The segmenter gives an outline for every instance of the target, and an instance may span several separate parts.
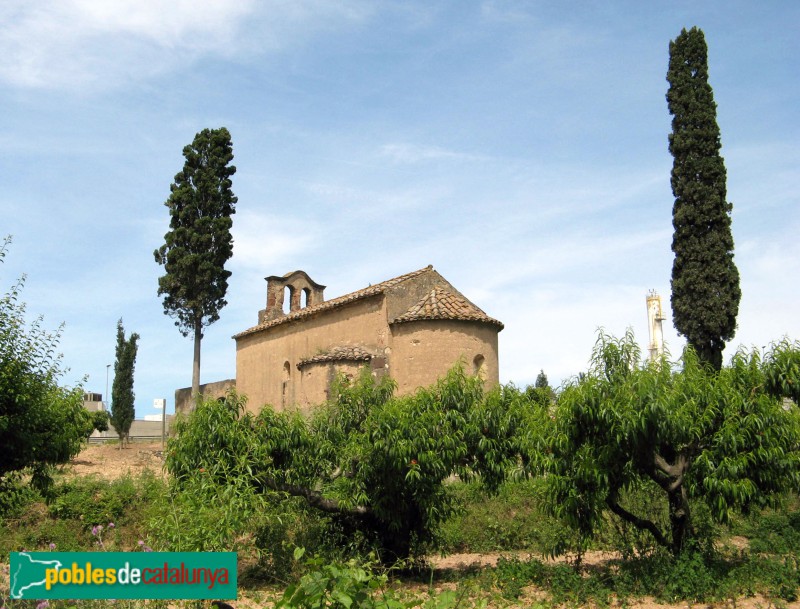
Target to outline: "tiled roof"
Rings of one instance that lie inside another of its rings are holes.
[[[234,338],[239,338],[271,327],[312,316],[317,313],[338,307],[357,300],[381,294],[387,289],[395,286],[407,280],[432,270],[432,264],[427,267],[393,278],[327,301],[292,312],[280,317],[263,322],[234,336]]]
[[[390,323],[399,323],[426,320],[451,320],[476,321],[489,323],[499,326],[502,330],[503,326],[501,322],[488,316],[479,308],[465,299],[439,286],[436,286],[404,314],[395,319]]]
[[[368,361],[372,358],[372,354],[362,347],[356,346],[340,346],[334,348],[327,352],[319,354],[309,358],[305,358],[300,360],[297,365],[298,369],[309,364],[322,362],[341,361]]]

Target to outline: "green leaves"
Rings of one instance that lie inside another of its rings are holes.
[[[114,368],[114,378],[112,386],[112,402],[111,421],[119,436],[121,441],[127,436],[135,416],[134,371],[138,347],[137,342],[140,336],[135,332],[126,340],[121,318],[117,325],[117,334],[116,357]]]
[[[672,272],[672,291],[671,302],[675,327],[696,350],[701,359],[719,370],[722,364],[722,352],[726,342],[734,336],[740,298],[739,275],[733,260],[733,243],[730,214],[732,207],[726,200],[726,170],[720,153],[721,145],[713,92],[708,82],[707,49],[703,32],[695,27],[688,31],[684,29],[670,46],[667,101],[672,120],[672,132],[669,137],[669,149],[674,158],[671,181],[674,196],[673,219],[674,232],[672,246],[675,256]]]
[[[81,387],[63,388],[58,385],[63,372],[57,349],[61,328],[53,333],[43,329],[41,317],[28,324],[25,319],[25,304],[20,302],[20,295],[24,282],[24,278],[15,283],[8,292],[0,295],[0,446],[4,447],[0,455],[0,478],[11,472],[31,468],[33,484],[46,488],[50,482],[50,469],[55,464],[64,463],[79,452],[82,441],[92,432],[93,424],[91,414],[83,408]],[[0,247],[0,262],[4,257],[11,240],[8,236]]]
[[[227,281],[231,273],[223,268],[233,253],[233,240],[230,232],[237,199],[232,193],[230,177],[237,171],[230,163],[233,158],[230,134],[225,127],[218,129],[205,129],[196,135],[192,144],[182,149],[185,160],[184,169],[175,176],[170,195],[165,204],[170,212],[170,231],[164,235],[165,243],[154,252],[155,261],[164,267],[165,274],[159,278],[158,296],[163,296],[164,313],[175,318],[175,324],[183,336],[193,335],[195,343],[192,386],[195,398],[199,392],[200,358],[200,344],[203,328],[219,319],[219,312],[226,304]]]
[[[318,408],[310,419],[265,407],[256,417],[245,411],[243,399],[231,393],[223,403],[205,402],[176,426],[177,436],[169,445],[166,466],[180,481],[197,477],[197,467],[220,483],[230,479],[244,480],[262,492],[273,490],[304,498],[312,507],[353,517],[358,527],[382,549],[386,561],[406,557],[433,541],[436,526],[452,514],[457,506],[445,483],[450,476],[479,476],[489,486],[497,487],[505,478],[508,470],[517,465],[515,436],[523,416],[531,416],[531,401],[513,387],[499,388],[485,396],[482,381],[457,367],[436,385],[410,396],[393,397],[394,383],[386,377],[377,382],[366,368],[356,381],[338,378],[331,402]]]
[[[723,370],[712,375],[690,347],[675,365],[665,359],[641,364],[635,339],[631,333],[620,339],[600,335],[588,373],[566,384],[555,402],[538,400],[510,385],[485,392],[481,381],[456,367],[434,386],[410,396],[394,397],[390,379],[375,380],[367,369],[357,380],[339,379],[331,402],[318,408],[310,419],[266,408],[257,417],[247,412],[243,399],[231,393],[224,403],[206,402],[177,426],[178,437],[169,444],[166,467],[181,481],[205,476],[222,485],[234,480],[261,493],[274,491],[304,498],[310,507],[342,515],[379,547],[385,560],[412,555],[435,543],[436,528],[458,508],[446,481],[452,476],[477,479],[493,490],[511,475],[542,476],[549,510],[578,533],[577,545],[585,549],[607,509],[679,554],[692,533],[691,506],[703,501],[716,521],[725,521],[733,511],[769,502],[774,493],[800,486],[800,418],[796,404],[785,408],[781,388],[794,386],[798,344],[783,343],[766,353],[740,351]],[[669,526],[625,503],[627,496],[643,487],[662,494],[663,510],[673,519]]]
[[[388,579],[386,573],[376,573],[372,570],[377,566],[373,563],[360,564],[353,559],[343,564],[335,563],[326,563],[318,558],[305,561],[310,569],[298,582],[288,587],[275,607],[282,609],[402,609],[411,607],[412,603],[403,603],[396,599],[393,593],[387,589]],[[294,553],[295,560],[299,560],[304,554],[304,548],[297,548]]]
[[[544,433],[546,453],[552,456],[542,462],[542,471],[546,473],[550,510],[589,540],[606,509],[611,508],[624,515],[617,501],[625,490],[651,481],[661,488],[673,519],[671,549],[680,552],[685,536],[692,534],[688,500],[705,502],[716,521],[726,522],[732,511],[766,503],[778,491],[800,487],[800,418],[796,406],[786,409],[780,398],[792,375],[800,344],[782,343],[762,358],[758,351],[737,353],[728,367],[712,374],[690,347],[675,366],[666,360],[640,365],[634,338],[630,333],[621,339],[600,335],[589,373],[567,385],[560,396],[552,428]],[[630,524],[656,532],[648,514],[630,515]]]

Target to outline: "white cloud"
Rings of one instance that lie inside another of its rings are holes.
[[[85,34],[132,34],[167,48],[180,46],[214,48],[230,41],[237,23],[253,11],[253,0],[238,0],[234,2],[198,2],[191,0],[117,0],[113,2],[90,0],[75,0],[62,5],[83,23]]]
[[[198,2],[190,0],[7,0],[0,9],[0,79],[13,87],[80,90],[89,87],[107,87],[168,72],[206,55],[216,54],[228,57],[280,49],[304,39],[312,32],[344,22],[360,22],[369,12],[358,6],[332,6],[320,0],[271,1],[258,3],[253,0],[217,0],[213,2]]]
[[[234,255],[231,267],[261,273],[266,269],[281,268],[308,254],[319,240],[319,229],[313,220],[295,220],[290,217],[247,211],[240,211],[234,217],[234,225],[232,231],[234,238]]]
[[[392,143],[381,146],[381,155],[390,158],[393,162],[405,164],[412,164],[425,161],[438,160],[465,160],[469,161],[482,159],[486,157],[448,150],[434,146],[425,146],[407,143]]]

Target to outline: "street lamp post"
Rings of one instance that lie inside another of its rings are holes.
[[[105,399],[106,397],[106,410],[108,410],[108,406],[107,405],[109,401],[108,389],[109,381],[109,372],[111,365],[111,364],[106,365],[107,370],[106,389]]]

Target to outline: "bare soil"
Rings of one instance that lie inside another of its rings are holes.
[[[159,476],[164,476],[161,442],[155,443],[131,443],[120,449],[120,444],[90,444],[84,449],[63,468],[66,475],[83,476],[94,476],[111,480],[120,478],[126,475],[135,477],[148,470]]]
[[[127,475],[137,476],[147,469],[159,476],[165,476],[160,443],[133,443],[120,450],[119,444],[94,444],[87,447],[64,468],[67,475],[84,476],[97,476],[107,479],[114,479]],[[758,595],[753,597],[733,599],[717,603],[698,603],[661,604],[650,597],[611,605],[628,609],[685,609],[695,607],[706,609],[800,609],[800,601],[791,602],[775,601]],[[430,562],[435,571],[463,572],[465,576],[479,568],[496,566],[499,557],[517,557],[524,560],[529,556],[529,552],[505,552],[501,553],[467,553],[430,557]],[[274,589],[240,591],[240,599],[229,603],[236,608],[270,607],[276,598]],[[532,586],[525,589],[523,596],[516,604],[489,597],[489,607],[521,608],[539,604],[547,605],[546,594]],[[587,552],[582,562],[587,565],[600,565],[616,556],[606,552]],[[408,584],[408,591],[418,597],[426,594],[428,587],[421,584]],[[437,591],[455,588],[456,584],[447,583],[434,586]],[[736,539],[733,545],[746,544],[746,540]]]

